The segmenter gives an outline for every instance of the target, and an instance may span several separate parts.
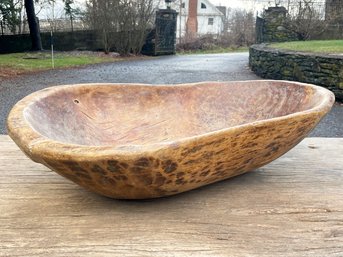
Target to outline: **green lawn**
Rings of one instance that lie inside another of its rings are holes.
[[[276,43],[270,45],[271,47],[289,50],[305,52],[327,53],[338,53],[343,54],[343,40],[318,40],[314,41],[296,41],[292,42]]]
[[[0,54],[0,76],[6,77],[6,73],[11,74],[17,74],[30,72],[35,71],[50,69],[52,68],[51,54],[48,52],[28,52],[26,53]],[[60,52],[55,54],[54,59],[55,64],[55,68],[63,68],[79,66],[83,65],[117,61],[123,59],[117,57],[107,56],[101,53],[97,53],[67,52]]]
[[[234,48],[230,47],[226,48],[218,47],[217,48],[204,50],[199,49],[199,50],[178,51],[177,50],[177,54],[207,54],[222,53],[239,52],[244,52],[248,51],[248,47],[242,47]]]

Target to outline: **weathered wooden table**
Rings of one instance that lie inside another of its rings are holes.
[[[343,139],[308,138],[290,152],[276,161],[256,171],[219,183],[169,198],[145,201],[121,201],[105,198],[86,191],[24,156],[7,136],[0,136],[0,256],[167,256],[343,256]]]

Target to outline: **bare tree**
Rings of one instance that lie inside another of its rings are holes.
[[[0,1],[0,18],[1,26],[5,26],[14,34],[15,34],[17,30],[17,26],[19,25],[20,21],[20,8],[18,7],[20,3],[18,1],[12,0],[4,0]]]
[[[300,40],[306,40],[312,37],[319,35],[324,32],[327,27],[327,24],[324,19],[324,10],[318,5],[318,1],[312,0],[308,0],[294,1],[290,2],[289,0],[289,4],[288,17],[286,24],[287,29],[295,33]]]
[[[242,46],[247,46],[255,42],[255,17],[252,11],[249,11],[236,9],[234,10],[230,10],[228,18],[228,29],[226,37],[231,38],[231,45]]]
[[[152,20],[155,8],[156,0],[91,0],[87,5],[87,12],[88,20],[96,31],[101,35],[105,52],[108,53],[113,46],[120,54],[125,55],[132,53],[136,54],[140,52],[148,32],[148,28],[152,27]]]
[[[73,32],[73,20],[75,16],[76,13],[80,11],[79,10],[74,8],[73,9],[74,0],[62,0],[64,3],[64,8],[65,14],[69,17],[70,21],[71,29]]]

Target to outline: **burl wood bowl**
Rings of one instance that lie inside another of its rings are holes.
[[[272,161],[285,153],[301,141],[331,108],[334,102],[334,94],[323,88],[301,83],[281,81],[251,81],[247,82],[207,82],[194,84],[176,85],[106,84],[87,84],[52,87],[34,93],[24,98],[15,105],[8,118],[8,133],[17,144],[32,160],[45,165],[59,174],[92,191],[106,196],[121,199],[137,199],[163,197],[183,192],[248,172]]]

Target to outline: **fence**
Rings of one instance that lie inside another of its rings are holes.
[[[53,20],[45,19],[39,20],[40,30],[42,33],[47,32],[64,32],[83,31],[91,29],[89,25],[82,19],[78,18],[64,19],[66,18],[62,18]],[[21,22],[15,26],[11,26],[10,24],[3,22],[5,21],[0,21],[0,35],[4,36],[5,35],[29,34],[29,27],[27,21]]]
[[[102,51],[104,50],[102,38],[102,35],[93,30],[79,30],[81,31],[67,32],[55,32],[53,36],[54,45],[54,49],[60,51],[84,50],[95,51]],[[6,35],[0,36],[0,54],[10,53],[21,52],[29,51],[31,47],[31,39],[29,34],[22,34],[18,35]],[[150,30],[152,31],[147,31],[148,36],[147,37],[141,53],[147,55],[152,55],[161,54],[163,53],[156,52],[154,39],[155,37],[155,30]],[[44,49],[50,49],[51,37],[50,32],[42,32],[41,35],[42,44]],[[121,37],[120,32],[113,32],[115,37]],[[116,50],[113,46],[110,50]],[[175,48],[171,51],[174,52]]]
[[[90,50],[95,51],[103,49],[102,45],[101,36],[94,31],[90,30],[83,30],[85,31],[63,32],[55,32],[53,38],[54,36],[54,46],[56,50],[64,51],[77,50]],[[21,34],[19,35],[8,35],[0,36],[0,53],[9,53],[29,51],[31,47],[31,39],[29,34]],[[42,44],[44,49],[50,49],[51,37],[50,32],[42,32],[41,34]]]

